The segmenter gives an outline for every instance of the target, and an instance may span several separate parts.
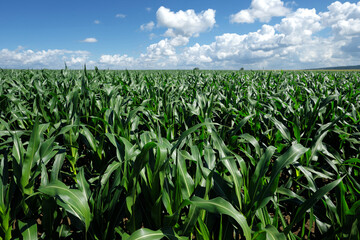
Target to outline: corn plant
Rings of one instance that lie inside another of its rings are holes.
[[[0,70],[0,239],[232,239],[360,239],[360,217],[360,85],[358,72],[264,71],[143,71],[79,70]]]

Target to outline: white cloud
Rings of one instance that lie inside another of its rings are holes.
[[[331,59],[336,50],[337,49],[332,46],[333,43],[328,41],[324,39],[314,39],[302,45],[299,45],[294,48],[294,52],[297,57],[294,59],[297,59],[300,63],[317,64],[326,65],[330,63],[328,62],[335,61]]]
[[[241,35],[233,33],[227,33],[216,37],[214,43],[202,45],[196,44],[185,49],[181,58],[184,62],[184,66],[195,63],[205,63],[205,66],[232,68],[236,68],[240,65],[250,65],[256,62],[260,62],[275,56],[275,50],[279,48],[280,43],[284,36],[276,33],[274,27],[265,24],[259,31]]]
[[[232,68],[236,69],[242,66],[253,69],[270,68],[283,68],[287,69],[308,68],[343,65],[357,65],[360,59],[360,17],[358,17],[360,3],[354,4],[336,2],[329,6],[327,12],[317,14],[315,9],[304,9],[300,8],[284,17],[279,23],[272,26],[264,24],[260,30],[241,35],[234,33],[226,33],[220,36],[215,37],[215,41],[209,44],[200,45],[196,44],[185,49],[181,56],[184,66],[204,62],[203,67],[210,68]],[[318,33],[327,28],[333,29],[332,34],[323,36]]]
[[[110,66],[122,67],[126,67],[133,66],[134,62],[134,58],[130,57],[127,56],[129,55],[120,55],[117,54],[113,55],[102,55],[99,60],[99,63],[105,66],[112,65]]]
[[[157,24],[162,27],[167,27],[174,35],[191,36],[197,36],[201,33],[213,28],[216,22],[215,19],[215,10],[211,9],[206,10],[199,13],[195,13],[195,11],[191,9],[184,11],[181,10],[176,13],[165,7],[161,6],[157,11],[156,15],[157,17]]]
[[[114,16],[117,18],[124,18],[127,16],[124,14],[119,13]]]
[[[94,20],[94,24],[100,24],[100,21],[98,20]]]
[[[151,45],[147,47],[147,52],[146,54],[142,54],[142,56],[147,58],[148,59],[152,59],[156,60],[164,56],[168,57],[169,56],[175,56],[176,54],[176,52],[174,46],[170,43],[169,39],[164,39],[156,43]]]
[[[320,14],[322,21],[323,25],[331,28],[336,36],[352,35],[356,34],[360,34],[360,1],[356,4],[347,2],[343,3],[337,1],[328,6],[328,11]]]
[[[187,37],[179,35],[180,36],[176,36],[172,38],[171,37],[170,44],[175,47],[179,46],[183,46],[187,45],[189,41],[189,37]]]
[[[149,45],[143,53],[138,56],[131,57],[123,53],[111,55],[103,55],[95,60],[90,58],[90,53],[83,51],[55,50],[36,51],[19,48],[13,51],[6,49],[0,50],[0,66],[10,68],[60,68],[64,66],[64,62],[73,67],[81,68],[83,64],[105,68],[121,69],[125,68],[134,69],[175,69],[199,67],[205,69],[238,69],[242,66],[246,69],[293,69],[323,67],[341,65],[357,65],[360,61],[360,3],[334,2],[323,12],[318,12],[314,9],[299,8],[292,12],[287,12],[285,16],[275,24],[264,24],[257,30],[243,34],[233,33],[224,33],[203,44],[195,43],[188,47],[191,38],[213,28],[215,24],[215,11],[210,9],[196,14],[193,10],[173,12],[164,7],[160,7],[157,12],[157,23],[151,22],[140,26],[141,30],[151,30],[156,26],[167,28],[161,38],[160,35],[150,34],[150,38],[158,38],[157,42]],[[261,1],[253,1],[251,7],[247,12],[250,19],[263,21],[267,20],[266,16],[258,17],[255,9],[260,9],[256,4]],[[276,15],[268,13],[267,18]],[[279,3],[280,1],[269,1]]]
[[[242,10],[237,13],[230,16],[230,23],[252,23],[258,19],[262,22],[269,22],[272,17],[276,17],[285,16],[290,13],[290,9],[284,6],[284,3],[280,0],[252,0],[250,8],[245,10]]]
[[[83,40],[80,42],[89,43],[95,43],[99,41],[95,38],[87,38]]]
[[[138,58],[132,58],[125,55],[104,55],[100,57],[100,62],[102,66],[109,65],[113,67],[122,68],[150,69],[173,68],[177,68],[179,61],[179,56],[176,51],[176,47],[186,45],[190,38],[182,36],[178,36],[173,38],[167,38],[163,39],[156,43],[150,45],[146,48],[146,52],[141,54]]]
[[[351,3],[347,2],[343,3],[337,1],[328,6],[328,11],[320,14],[322,16],[322,20],[326,25],[330,26],[335,23],[341,20],[352,19],[356,19],[360,17],[360,2],[356,3]]]
[[[281,19],[278,24],[271,25],[265,24],[258,30],[244,34],[226,33],[215,37],[214,41],[207,44],[196,43],[190,47],[180,48],[189,44],[189,39],[204,30],[193,30],[185,28],[189,19],[192,19],[194,12],[187,14],[181,11],[175,13],[165,8],[159,8],[158,13],[158,25],[168,28],[164,35],[165,38],[156,43],[149,46],[146,52],[133,61],[141,68],[192,68],[196,66],[203,68],[236,69],[243,67],[247,69],[292,69],[322,67],[341,65],[357,65],[360,59],[360,7],[360,2],[356,4],[334,2],[328,7],[328,11],[317,13],[315,9],[298,8],[293,13],[286,9],[286,16]],[[268,19],[256,17],[253,11],[251,16],[263,22]],[[333,30],[325,35],[321,34],[324,29]],[[255,3],[250,10],[256,8]]]
[[[154,28],[155,24],[152,20],[151,22],[150,22],[146,24],[142,24],[140,27],[141,30],[144,31],[150,31]]]
[[[324,27],[320,24],[321,18],[317,13],[315,9],[307,9],[299,8],[293,13],[282,19],[280,23],[275,25],[275,29],[284,34],[285,36],[283,42],[285,44],[299,44],[308,41],[312,37],[314,33],[321,31]]]
[[[212,62],[213,61],[211,57],[209,56],[213,54],[213,49],[208,45],[204,45],[200,46],[197,42],[194,46],[186,48],[186,50],[182,53],[181,58],[181,59],[185,60],[184,65],[189,66],[198,66],[202,64],[208,64]]]
[[[137,60],[137,67],[140,68],[153,68],[151,69],[167,68],[176,67],[178,62],[178,58],[175,47],[171,41],[167,38],[161,40],[157,43],[152,44],[146,48],[146,53],[140,54],[140,56]]]
[[[343,36],[350,35],[356,35],[360,33],[360,19],[354,19],[350,18],[352,19],[342,20],[341,20],[336,23],[332,25],[333,30],[338,33],[338,34]]]
[[[357,37],[353,37],[349,40],[344,43],[341,47],[341,49],[345,55],[349,55],[347,57],[350,55],[351,58],[357,59],[357,65],[360,61],[359,62],[360,56],[360,36],[355,36]]]
[[[194,10],[179,11],[175,13],[164,7],[160,7],[157,11],[157,25],[160,27],[166,27],[167,29],[163,36],[166,37],[165,38],[156,43],[152,44],[148,46],[145,53],[143,53],[133,61],[137,68],[176,68],[180,62],[179,55],[176,51],[176,47],[184,46],[188,44],[191,37],[196,37],[202,32],[212,29],[215,24],[215,10],[209,9],[196,14]],[[151,31],[155,26],[154,21],[140,26],[141,30]],[[156,37],[151,33],[150,38]]]
[[[247,49],[254,51],[260,50],[269,51],[277,48],[280,47],[281,43],[285,36],[282,34],[276,33],[275,29],[273,26],[267,25],[263,25],[262,28],[255,32],[248,33],[244,39],[244,43],[245,43]]]
[[[148,7],[147,6],[146,11],[150,12],[152,10],[150,9],[152,8]]]
[[[65,62],[69,67],[80,68],[86,63],[93,63],[89,61],[90,53],[86,51],[75,51],[55,49],[44,50],[38,51],[34,51],[30,49],[19,48],[15,50],[4,49],[0,50],[0,66],[7,68],[63,68]]]

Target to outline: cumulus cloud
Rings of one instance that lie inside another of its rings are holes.
[[[166,69],[173,68],[177,67],[178,59],[175,48],[171,43],[169,39],[166,38],[148,46],[145,53],[140,54],[140,56],[136,58],[130,57],[126,55],[114,54],[116,55],[102,55],[99,60],[98,65],[100,67],[105,68],[122,69],[126,68],[135,69]]]
[[[180,36],[176,36],[170,39],[170,41],[169,41],[172,46],[176,47],[180,46],[184,46],[188,44],[189,40],[189,37],[187,37],[179,35]]]
[[[81,68],[83,64],[105,68],[122,69],[126,68],[133,69],[176,69],[197,67],[211,69],[238,69],[242,67],[249,69],[291,69],[323,67],[341,65],[358,65],[360,58],[360,3],[334,2],[323,12],[318,12],[314,9],[299,8],[291,12],[289,10],[284,17],[275,24],[264,24],[257,30],[243,34],[235,33],[224,33],[215,37],[204,44],[194,43],[189,46],[190,39],[205,31],[212,29],[215,23],[215,11],[211,9],[197,13],[192,10],[174,12],[164,7],[160,7],[157,12],[157,23],[152,22],[142,25],[141,30],[151,30],[155,25],[166,28],[165,32],[158,41],[148,46],[142,54],[132,57],[122,53],[111,55],[103,55],[95,60],[90,58],[90,53],[83,51],[54,50],[40,51],[27,50],[21,48],[12,51],[7,49],[0,50],[0,67],[9,67],[62,68],[65,61],[69,66]],[[260,19],[252,9],[260,9],[255,3],[261,2],[254,0],[248,12],[254,20],[266,21],[266,17]],[[282,6],[280,1],[268,1]]]
[[[139,58],[137,60],[138,65],[142,68],[154,68],[152,69],[161,68],[173,68],[178,66],[178,58],[174,43],[171,39],[166,38],[164,39],[159,41],[159,42],[149,45],[146,50],[146,53],[141,54]]]
[[[333,33],[337,36],[351,35],[360,34],[360,2],[356,3],[351,3],[347,2],[343,3],[337,1],[328,6],[328,11],[320,14],[322,21],[322,25],[329,27],[333,30]]]
[[[0,66],[7,68],[63,68],[65,62],[70,67],[80,68],[86,63],[93,64],[94,62],[89,60],[90,53],[86,51],[75,51],[55,49],[43,50],[39,51],[35,51],[28,49],[19,48],[15,50],[4,49],[0,50]]]
[[[88,43],[96,43],[98,40],[95,38],[90,37],[92,38],[87,38],[81,41],[81,42]]]
[[[145,31],[150,31],[154,28],[155,24],[152,20],[151,22],[144,24],[143,23],[140,27],[140,30]]]
[[[134,60],[133,64],[137,64],[137,68],[165,68],[178,67],[180,62],[179,55],[177,52],[177,48],[181,46],[185,46],[188,44],[191,37],[196,37],[201,33],[212,29],[216,22],[215,19],[215,10],[209,9],[196,14],[191,8],[190,10],[174,12],[169,9],[162,6],[158,9],[156,14],[157,20],[157,26],[167,28],[166,32],[163,35],[165,38],[156,43],[150,45],[146,48],[146,52],[139,55],[139,57]],[[154,21],[140,26],[140,29],[144,31],[151,31],[155,26]],[[156,35],[152,35],[149,37],[153,38]]]
[[[183,65],[190,66],[198,66],[202,64],[208,64],[212,62],[213,61],[211,57],[209,56],[213,55],[214,51],[211,46],[207,45],[201,45],[197,43],[193,46],[189,47],[182,53],[181,58],[181,59],[185,60]]]
[[[337,44],[340,51],[336,52],[336,56],[340,56],[342,61],[355,62],[358,64],[360,55],[360,46],[359,42],[360,38],[360,1],[357,3],[351,3],[347,2],[343,3],[336,1],[328,6],[328,11],[319,13],[319,15],[321,18],[321,22],[322,26],[326,27],[331,29],[332,34],[331,38],[333,45]]]
[[[357,59],[358,63],[359,62],[360,54],[360,36],[356,36],[356,37],[351,38],[351,40],[346,42],[347,43],[342,46],[341,45],[341,50],[345,53],[349,55],[353,58]]]
[[[328,11],[326,12],[320,13],[323,23],[329,26],[341,20],[354,19],[356,19],[360,17],[360,2],[356,3],[351,3],[347,2],[343,3],[336,1],[327,7]]]
[[[108,66],[125,67],[133,66],[134,62],[134,58],[130,57],[127,55],[126,54],[124,55],[114,54],[116,55],[103,55],[100,57],[99,62],[101,65]]]
[[[163,27],[167,27],[173,35],[180,35],[189,37],[193,36],[197,36],[201,33],[213,28],[216,22],[215,19],[215,10],[211,9],[206,10],[201,12],[197,14],[194,10],[191,9],[184,11],[181,10],[176,13],[165,7],[161,6],[157,11],[156,15],[157,17],[157,22],[158,26]]]
[[[180,57],[182,66],[191,66],[195,65],[206,68],[233,69],[238,69],[242,67],[249,69],[258,69],[267,68],[272,69],[280,68],[291,69],[312,67],[315,65],[326,66],[337,63],[334,57],[333,45],[320,40],[314,41],[308,44],[293,46],[282,46],[280,41],[282,37],[281,34],[273,34],[264,30],[249,34],[241,35],[233,33],[227,33],[216,37],[215,41],[209,44],[200,45],[196,43],[194,46],[186,48]],[[260,46],[263,41],[268,47]],[[252,39],[256,42],[251,42]]]
[[[173,38],[166,38],[159,41],[148,46],[145,53],[140,54],[140,56],[136,58],[132,58],[125,55],[102,55],[99,62],[103,65],[101,66],[110,65],[113,67],[119,68],[154,69],[167,68],[165,69],[174,68],[178,68],[180,61],[179,57],[181,57],[176,50],[177,47],[186,45],[189,41],[188,37],[181,36],[177,36]]]
[[[343,36],[346,35],[356,35],[360,33],[360,19],[349,19],[347,20],[341,20],[337,22],[338,23],[332,25],[333,30],[335,30],[338,34]]]
[[[171,56],[175,56],[176,54],[176,52],[174,46],[170,43],[169,39],[164,39],[156,43],[151,45],[147,47],[147,53],[141,55],[142,57],[147,59],[148,60],[158,60],[159,58]]]
[[[317,13],[315,9],[308,9],[300,8],[293,12],[287,12],[280,22],[272,26],[265,24],[257,31],[244,34],[228,33],[215,37],[215,41],[209,44],[202,45],[198,44],[185,48],[180,58],[183,65],[188,66],[192,64],[199,63],[208,68],[237,68],[240,66],[256,69],[267,68],[283,68],[288,69],[307,68],[342,65],[354,65],[358,64],[360,56],[360,2],[354,4],[346,2],[346,3],[335,2],[328,7],[328,11]],[[321,31],[325,29],[330,29],[332,34],[322,35]],[[251,21],[255,20],[256,14],[249,14],[252,16]],[[255,8],[253,3],[251,10]]]
[[[320,24],[321,18],[317,13],[315,9],[307,9],[299,8],[293,13],[286,17],[281,20],[280,24],[275,24],[275,29],[284,34],[285,36],[283,42],[285,44],[299,44],[303,42],[307,41],[312,37],[314,33],[321,31],[325,27]]]
[[[239,64],[251,64],[256,62],[263,61],[275,55],[275,49],[278,49],[284,36],[276,33],[274,27],[265,24],[259,31],[241,35],[234,33],[227,33],[216,37],[213,43],[206,45],[195,44],[194,46],[186,48],[181,59],[183,59],[185,65],[193,64],[194,62],[205,63],[212,63],[213,67],[219,66],[222,67],[227,66],[231,68]]]
[[[114,16],[117,18],[124,18],[127,16],[124,14],[119,13]]]
[[[237,13],[230,16],[230,23],[254,23],[257,19],[263,22],[269,22],[272,17],[276,17],[285,16],[290,13],[290,9],[284,6],[284,3],[280,0],[253,0],[249,9],[242,10]]]

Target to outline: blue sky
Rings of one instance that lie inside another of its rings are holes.
[[[71,68],[81,68],[85,64],[90,68],[97,66],[104,69],[190,69],[197,67],[204,69],[238,69],[242,66],[246,69],[296,69],[316,67],[347,65],[360,65],[360,1],[308,1],[264,0],[232,1],[204,0],[180,1],[161,0],[151,1],[138,0],[130,1],[52,1],[38,0],[34,1],[15,0],[2,1],[0,11],[0,68],[64,68],[64,61]]]

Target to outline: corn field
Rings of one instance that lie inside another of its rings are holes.
[[[360,72],[341,72],[185,71],[121,71],[99,70],[0,70],[0,239],[129,239],[247,239],[360,239]]]

